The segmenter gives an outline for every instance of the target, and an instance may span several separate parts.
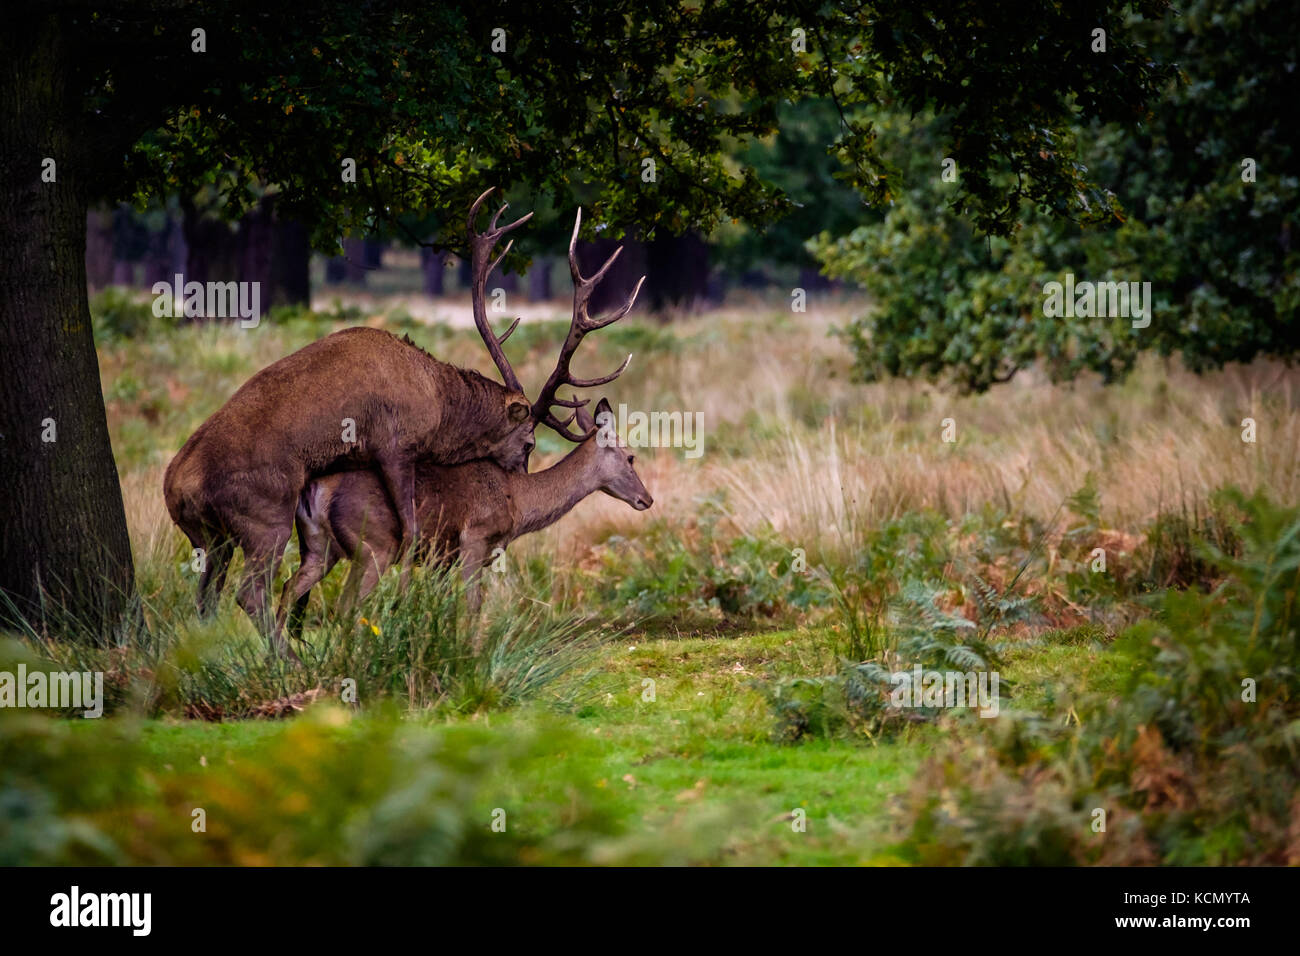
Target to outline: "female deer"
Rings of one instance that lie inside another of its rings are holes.
[[[634,469],[634,456],[619,442],[608,402],[602,398],[597,408],[598,429],[584,407],[576,409],[576,423],[589,435],[569,455],[548,469],[530,474],[512,473],[487,459],[447,467],[419,461],[414,472],[417,521],[425,546],[419,557],[447,566],[459,558],[467,587],[467,603],[472,617],[481,607],[481,572],[497,551],[519,537],[553,524],[589,495],[599,490],[643,512],[654,502]],[[311,589],[343,557],[354,561],[344,589],[344,607],[368,595],[399,554],[400,527],[379,477],[372,470],[332,474],[313,481],[301,497],[296,518],[302,564],[286,584],[281,600],[281,616],[293,602],[292,631],[298,631]]]

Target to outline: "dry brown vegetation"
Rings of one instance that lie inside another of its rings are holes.
[[[1176,360],[1148,356],[1128,381],[1107,387],[1094,379],[1056,386],[1027,373],[984,395],[963,395],[923,382],[852,383],[847,350],[831,331],[864,306],[859,302],[814,303],[807,314],[784,314],[757,302],[659,326],[642,316],[580,361],[579,375],[622,352],[635,352],[632,367],[607,393],[615,407],[704,413],[704,455],[688,460],[680,449],[641,449],[637,467],[657,502],[647,515],[598,494],[556,525],[513,546],[519,556],[550,556],[557,580],[587,560],[593,546],[614,534],[633,537],[655,518],[689,536],[702,498],[711,496],[725,514],[721,530],[752,535],[767,529],[819,559],[840,560],[853,555],[872,528],[911,511],[932,510],[952,519],[991,505],[1045,522],[1092,472],[1107,526],[1129,535],[1139,533],[1160,511],[1196,506],[1224,484],[1264,490],[1277,502],[1300,501],[1300,370],[1269,361],[1195,377]],[[190,329],[100,352],[130,529],[138,558],[145,563],[174,555],[180,539],[168,520],[160,492],[161,472],[185,434],[255,370],[334,325],[291,323],[279,328],[273,318],[257,331],[220,327]],[[534,389],[549,369],[567,306],[556,302],[553,322],[529,321],[511,344],[514,364],[526,388]],[[415,324],[412,335],[442,359],[494,372],[473,331]],[[544,438],[533,467],[543,467],[568,450],[567,443]],[[1242,442],[1242,419],[1255,419],[1257,442]],[[942,421],[955,420],[957,442],[941,440]],[[379,313],[350,321],[390,322]],[[118,379],[125,374],[135,383],[124,391]]]

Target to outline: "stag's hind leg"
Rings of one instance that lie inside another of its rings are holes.
[[[226,579],[235,548],[235,542],[227,537],[214,535],[206,539],[201,547],[202,553],[202,564],[199,577],[196,599],[197,610],[201,619],[207,619],[215,614]]]
[[[261,632],[268,637],[273,653],[282,654],[294,660],[298,659],[278,629],[270,598],[270,590],[288,541],[292,524],[292,511],[289,521],[279,528],[248,528],[241,537],[245,558],[244,573],[237,592],[237,601]]]

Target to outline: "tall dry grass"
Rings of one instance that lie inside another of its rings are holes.
[[[756,532],[766,525],[810,552],[842,557],[856,549],[865,530],[910,511],[931,509],[954,519],[991,503],[1045,520],[1093,473],[1107,523],[1119,528],[1140,529],[1162,509],[1201,502],[1217,487],[1265,488],[1278,502],[1300,501],[1300,370],[1269,361],[1198,376],[1185,371],[1177,360],[1147,357],[1127,382],[1106,387],[1094,378],[1057,386],[1028,373],[986,394],[962,396],[920,381],[852,384],[846,349],[827,331],[850,316],[852,307],[838,306],[778,321],[740,312],[702,317],[674,329],[688,344],[674,354],[654,356],[654,370],[619,386],[617,399],[633,408],[677,408],[705,413],[706,454],[693,462],[670,450],[643,451],[643,472],[659,515],[670,522],[689,522],[699,498],[722,490],[728,520],[738,532]],[[546,549],[579,548],[604,533],[632,533],[643,516],[621,511],[617,503],[605,501],[586,506],[535,545]],[[1256,421],[1256,442],[1241,440],[1246,417]],[[957,441],[942,441],[943,422],[952,418]]]
[[[619,343],[596,334],[578,360],[578,375],[600,372],[629,340],[644,345],[627,374],[605,392],[617,408],[702,412],[705,429],[704,454],[692,461],[679,448],[638,449],[638,468],[657,502],[645,515],[603,495],[594,495],[558,524],[515,545],[517,555],[549,557],[558,570],[580,562],[593,544],[615,535],[634,535],[653,518],[688,527],[705,496],[721,502],[727,524],[739,534],[771,527],[792,543],[827,558],[852,554],[868,529],[911,510],[931,509],[954,518],[992,503],[1046,520],[1093,473],[1107,524],[1138,529],[1162,508],[1199,501],[1223,484],[1265,489],[1278,502],[1300,501],[1300,370],[1267,361],[1195,377],[1173,360],[1147,357],[1128,381],[1107,387],[1092,379],[1057,386],[1026,373],[984,395],[959,395],[920,381],[853,384],[847,348],[829,333],[863,307],[859,302],[813,303],[808,314],[790,315],[755,302],[658,328],[629,325]],[[114,439],[146,448],[122,468],[128,520],[140,561],[171,560],[181,545],[161,502],[161,471],[184,437],[252,372],[326,330],[208,328],[176,332],[171,343],[150,342],[101,356]],[[528,353],[513,352],[521,379],[534,390],[549,371],[567,312],[557,303],[544,333],[521,336]],[[494,372],[472,331],[416,328],[413,335],[441,358]],[[130,402],[113,402],[115,378],[125,373],[143,380],[145,394],[165,395],[172,409],[155,428],[139,421]],[[568,449],[559,440],[545,439],[534,467],[543,467]],[[1257,442],[1242,442],[1244,418],[1256,420]],[[942,441],[942,422],[952,418],[956,442]]]

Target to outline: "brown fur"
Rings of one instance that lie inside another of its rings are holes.
[[[507,469],[523,470],[534,439],[525,396],[475,373],[439,361],[410,343],[381,330],[359,327],[337,332],[277,361],[252,377],[191,436],[165,471],[164,492],[169,513],[195,546],[208,552],[197,595],[200,614],[213,611],[235,546],[245,550],[245,574],[237,593],[240,606],[283,648],[274,628],[267,591],[288,541],[300,495],[312,477],[342,470],[374,467],[381,489],[397,507],[399,553],[407,548],[416,534],[413,465],[418,457],[446,466],[477,458],[491,458]],[[344,418],[356,421],[356,444],[343,443]]]
[[[461,558],[471,615],[477,615],[480,605],[479,571],[492,560],[494,549],[504,548],[514,539],[553,524],[584,498],[598,489],[641,510],[651,507],[653,500],[634,470],[632,458],[610,428],[603,437],[594,434],[553,467],[533,474],[510,473],[489,461],[476,461],[446,468],[422,459],[416,466],[415,491],[418,521],[431,559],[445,565]],[[340,559],[351,557],[354,563],[344,590],[346,606],[368,594],[398,554],[398,522],[374,471],[355,471],[320,477],[305,489],[296,517],[302,564],[285,586],[280,605],[281,621],[292,603],[296,630],[311,589]],[[587,430],[595,426],[584,410],[579,416],[580,426]],[[596,417],[611,410],[602,399]]]

